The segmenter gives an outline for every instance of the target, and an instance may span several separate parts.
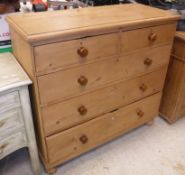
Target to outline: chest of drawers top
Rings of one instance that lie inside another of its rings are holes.
[[[165,22],[169,21],[170,22],[175,21],[180,17],[177,15],[173,15],[166,11],[138,4],[128,4],[126,5],[117,5],[109,6],[78,9],[73,10],[52,12],[44,13],[46,12],[36,14],[30,13],[32,14],[16,15],[10,15],[7,19],[10,25],[25,39],[29,42],[36,45],[37,44],[55,41],[69,40],[103,33],[114,32],[120,30],[120,29],[127,30],[137,26],[154,25]]]

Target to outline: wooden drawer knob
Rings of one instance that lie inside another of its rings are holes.
[[[80,140],[82,144],[86,144],[88,141],[88,137],[86,135],[82,135],[80,138]]]
[[[80,115],[84,115],[88,112],[87,111],[86,107],[82,105],[82,107],[81,105],[78,109],[79,114],[80,112]]]
[[[82,47],[77,50],[78,55],[82,57],[86,57],[88,54],[88,50],[86,48]]]
[[[144,61],[144,63],[146,66],[150,66],[152,63],[153,62],[152,59],[148,58],[147,57]]]
[[[81,86],[85,86],[88,82],[88,80],[85,76],[81,76],[78,80],[78,82]]]
[[[143,117],[144,116],[144,112],[142,110],[138,110],[137,113],[137,114],[139,117]]]
[[[155,33],[151,33],[148,37],[149,41],[153,42],[156,41],[157,37],[157,34]]]
[[[141,86],[139,87],[141,91],[145,92],[147,90],[147,86],[145,84],[141,84],[143,85],[139,85]]]

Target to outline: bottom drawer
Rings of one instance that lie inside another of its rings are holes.
[[[46,138],[48,150],[49,159],[50,163],[54,164],[61,163],[68,160],[89,150],[112,139],[118,136],[151,120],[158,114],[158,110],[160,101],[161,93],[159,93],[154,95],[117,110],[106,114],[100,117],[62,132]]]
[[[0,159],[4,158],[7,155],[25,146],[26,146],[26,139],[25,135],[23,131],[20,131],[16,133],[11,135],[0,141]]]

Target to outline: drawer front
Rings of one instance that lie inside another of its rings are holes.
[[[63,42],[55,43],[39,46],[34,49],[36,65],[36,71],[38,72],[43,71],[54,70],[60,67],[62,67],[74,64],[81,64],[89,62],[113,55],[118,54],[118,43],[119,45],[118,38],[118,34],[109,34],[105,35],[98,36],[92,37],[90,37],[83,39],[76,40]]]
[[[135,101],[147,96],[158,92],[162,90],[166,72],[166,68],[164,68],[140,77],[131,80],[125,81],[120,82],[108,87],[100,89],[94,92],[71,99],[57,104],[42,108],[42,116],[44,124],[45,134],[50,135],[54,133],[68,128],[91,119],[95,117],[99,116],[107,112],[111,111]]]
[[[18,91],[14,91],[12,92],[7,94],[1,95],[0,96],[0,113],[4,111],[6,111],[15,107],[19,106],[20,104],[19,94]]]
[[[21,110],[20,108],[16,108],[16,109],[11,110],[0,114],[0,137],[4,135],[8,134],[15,131],[17,129],[22,127],[23,125],[23,119],[22,115]]]
[[[169,25],[164,25],[153,27],[146,28],[135,30],[123,32],[121,38],[121,50],[122,54],[146,47],[150,47],[158,44],[170,42],[171,44],[173,41],[174,36],[176,29],[176,25],[174,24],[167,24]]]
[[[46,139],[48,150],[49,159],[50,163],[63,162],[72,158],[91,149],[112,139],[124,133],[145,123],[151,120],[158,115],[158,110],[161,94],[159,93],[154,95],[140,101],[134,103],[118,110],[117,111],[108,113],[98,118],[92,120],[86,123],[82,124],[60,133],[47,138]]]
[[[11,135],[4,139],[0,141],[0,159],[4,158],[7,155],[17,150],[18,149],[22,148],[22,147],[26,146],[26,139],[25,135],[23,131],[20,131],[16,133],[12,135]]]
[[[40,95],[41,104],[47,104],[50,102],[56,101],[67,98],[87,92],[104,86],[118,80],[125,80],[129,78],[137,76],[144,73],[149,72],[159,67],[166,65],[169,61],[169,57],[171,45],[166,46],[157,48],[150,50],[146,50],[146,52],[139,52],[135,54],[126,56],[119,58],[112,58],[105,61],[101,61],[97,63],[87,65],[54,73],[38,77],[38,83]]]

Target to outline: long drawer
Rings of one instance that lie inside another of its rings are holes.
[[[10,132],[14,132],[15,131],[23,126],[23,120],[22,113],[20,108],[16,108],[14,109],[13,109],[3,113],[0,113],[0,137],[9,134]]]
[[[111,86],[97,90],[97,91],[71,99],[66,101],[42,108],[42,117],[44,124],[45,134],[50,135],[54,133],[68,128],[83,122],[107,112],[111,111],[140,99],[147,96],[158,92],[162,90],[163,85],[165,77],[167,67],[161,68],[153,72],[131,80],[126,81],[122,81]]]
[[[161,95],[161,92],[152,96],[146,98],[140,101],[134,103],[118,110],[117,111],[108,113],[102,116],[92,120],[88,122],[77,126],[65,131],[52,136],[46,138],[46,141],[48,150],[49,162],[54,164],[55,163],[63,162],[80,154],[87,151],[116,137],[124,133],[145,123],[153,119],[158,113],[159,104]]]
[[[126,56],[119,58],[114,58],[83,66],[63,71],[60,71],[46,75],[38,77],[38,84],[41,104],[46,104],[67,98],[82,94],[91,90],[96,89],[118,80],[125,80],[139,75],[145,73],[152,71],[157,68],[166,65],[169,61],[169,56],[171,45],[165,45],[167,46],[160,47],[150,50],[145,50],[145,52],[139,52],[135,54]]]
[[[63,42],[48,44],[35,47],[34,49],[36,65],[36,71],[39,72],[51,70],[54,70],[60,67],[62,67],[74,64],[81,64],[93,61],[93,60],[97,60],[102,58],[105,57],[118,54],[119,48],[118,46],[119,42],[118,40],[119,38],[118,34],[114,33],[116,34],[99,35],[101,36],[90,37],[82,39]]]
[[[152,27],[144,28],[136,30],[128,31],[122,33],[121,38],[121,52],[122,54],[146,47],[150,47],[158,44],[167,42],[171,43],[173,42],[174,34],[176,30],[176,25],[174,24],[167,24],[169,25],[164,25]]]

